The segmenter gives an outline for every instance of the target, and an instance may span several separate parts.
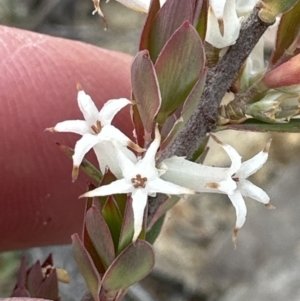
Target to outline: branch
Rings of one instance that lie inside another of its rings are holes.
[[[271,24],[264,23],[258,16],[259,8],[255,7],[251,14],[241,28],[240,35],[235,44],[230,47],[226,53],[220,60],[217,65],[209,70],[205,87],[201,99],[197,108],[191,117],[186,126],[179,134],[167,149],[164,151],[159,159],[159,162],[174,155],[190,158],[200,145],[202,139],[210,132],[215,129],[218,115],[218,109],[223,97],[232,84],[239,70],[262,35]],[[162,194],[154,198],[148,198],[149,202],[148,211],[149,222],[162,202]]]
[[[185,127],[161,156],[160,161],[173,155],[182,156],[186,156],[190,159],[200,144],[202,139],[210,132],[215,129],[218,115],[218,109],[223,97],[232,84],[239,70],[262,35],[270,25],[261,21],[258,16],[259,8],[255,8],[243,26],[242,26],[239,37],[235,44],[230,47],[226,53],[220,60],[217,65],[209,70],[205,87],[200,101],[198,106]]]

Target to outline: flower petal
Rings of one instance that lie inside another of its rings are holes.
[[[230,168],[223,168],[207,166],[189,161],[181,157],[174,156],[170,158],[163,161],[160,168],[165,171],[161,176],[161,178],[167,181],[174,183],[183,187],[187,187],[198,192],[216,192],[214,193],[226,192],[224,193],[232,192],[232,190],[236,189],[236,183],[231,179],[232,172]]]
[[[133,200],[132,204],[134,219],[134,231],[133,242],[135,242],[139,235],[142,229],[143,222],[144,212],[147,202],[148,197],[147,193],[145,189],[135,189],[135,190],[132,194],[132,200]]]
[[[238,190],[240,191],[243,196],[249,197],[253,199],[266,205],[269,204],[270,199],[266,192],[262,189],[255,185],[251,182],[247,180],[243,179],[238,185]]]
[[[98,118],[101,122],[102,126],[110,124],[108,125],[110,125],[113,119],[118,112],[127,105],[132,103],[131,102],[131,101],[125,98],[121,98],[119,99],[113,99],[106,102],[98,114]]]
[[[119,144],[117,150],[114,144],[110,141],[102,141],[102,142],[94,146],[94,150],[100,167],[101,172],[104,174],[106,167],[107,166],[117,178],[121,178],[123,174],[118,160],[116,160],[117,156],[117,152],[119,151],[125,154],[125,155],[130,161],[134,163],[136,162],[136,158],[133,152],[132,152],[121,144]]]
[[[204,192],[218,193],[222,193],[229,194],[233,192],[237,187],[236,182],[230,178],[227,179],[220,182],[214,182],[206,183],[205,187],[207,188]]]
[[[239,230],[244,224],[246,219],[247,211],[246,205],[243,198],[241,193],[237,190],[232,193],[233,194],[228,194],[228,196],[230,199],[232,203],[235,208],[236,212],[236,223],[235,227],[233,231],[233,235],[232,239],[235,247],[236,247],[236,240],[237,234]]]
[[[137,173],[135,164],[130,159],[122,150],[120,147],[119,143],[113,141],[113,144],[115,148],[115,152],[117,161],[122,171],[124,178],[129,179],[136,175]]]
[[[125,180],[126,179],[121,179],[113,182],[107,185],[101,186],[93,190],[87,192],[81,195],[79,198],[86,197],[105,196],[115,194],[119,194],[128,193],[132,192],[133,188],[132,184]]]
[[[142,152],[145,151],[144,149],[140,147],[132,141],[123,133],[118,129],[112,125],[107,125],[103,127],[100,134],[102,139],[104,140],[115,141],[125,146],[127,146],[134,150],[138,152]]]
[[[69,121],[65,121],[58,123],[52,128],[46,129],[52,132],[70,132],[78,134],[83,135],[90,132],[90,129],[85,121],[81,120],[67,120]]]
[[[151,143],[146,152],[142,160],[148,165],[149,163],[154,169],[155,165],[155,157],[158,149],[160,145],[161,140],[161,136],[158,127],[158,125],[156,125],[155,130],[155,138]]]
[[[99,135],[86,134],[81,137],[81,139],[77,141],[74,149],[74,153],[72,157],[73,161],[73,165],[72,178],[74,182],[77,178],[79,170],[79,167],[84,157],[88,151],[98,143],[101,142],[101,137],[99,137]]]
[[[86,94],[83,90],[79,90],[77,99],[78,101],[78,105],[89,127],[95,124],[98,119],[98,110],[94,103],[89,95]]]
[[[156,193],[162,193],[174,195],[187,194],[195,194],[195,191],[191,189],[177,185],[167,181],[165,181],[157,177],[156,179],[147,182],[146,189],[147,190],[149,194]]]
[[[247,178],[258,171],[264,164],[267,160],[268,158],[268,154],[271,142],[271,140],[269,140],[266,145],[264,149],[256,155],[250,159],[244,162],[243,162],[241,167],[236,174],[237,178]]]
[[[215,142],[221,145],[226,152],[230,158],[232,163],[231,164],[230,168],[227,170],[229,170],[229,174],[230,176],[234,174],[240,169],[242,164],[241,161],[241,157],[238,153],[233,147],[229,145],[224,143],[218,139],[215,135],[212,134],[210,135]]]

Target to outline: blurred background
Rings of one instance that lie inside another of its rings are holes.
[[[202,194],[187,200],[181,200],[168,214],[161,234],[155,244],[157,263],[153,273],[140,283],[132,288],[127,297],[126,301],[153,301],[157,300],[174,301],[232,301],[247,300],[265,301],[300,300],[300,214],[299,191],[300,162],[299,158],[299,134],[262,134],[227,131],[217,135],[224,142],[232,144],[246,160],[261,150],[272,135],[273,139],[270,154],[270,159],[265,165],[251,180],[267,191],[276,210],[268,210],[262,205],[252,200],[246,200],[248,208],[248,218],[245,225],[239,233],[237,249],[234,250],[231,237],[235,221],[235,210],[226,196]],[[92,16],[93,4],[91,0],[0,0],[0,16],[1,24],[86,42],[108,49],[121,51],[133,55],[137,52],[140,33],[146,16],[130,10],[112,0],[107,5],[103,0],[102,7],[108,21],[108,30],[104,31],[104,22],[97,16]],[[85,289],[84,282],[78,272],[69,246],[55,246],[0,254],[0,297],[10,296],[20,258],[23,253],[30,263],[38,259],[42,261],[52,252],[56,266],[66,269],[72,277],[70,285],[62,284],[62,300],[79,300]],[[227,166],[230,162],[220,147],[211,142],[211,148],[205,163],[210,165]]]

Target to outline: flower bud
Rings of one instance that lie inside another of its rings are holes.
[[[274,90],[268,93],[267,93],[265,97],[261,100],[252,104],[247,105],[246,110],[246,114],[250,115],[254,118],[265,122],[272,123],[282,123],[287,122],[293,117],[300,113],[300,99],[298,95],[280,92]]]
[[[266,73],[261,82],[260,85],[262,85],[269,89],[272,89],[287,86],[295,85],[299,85],[300,83],[300,54],[298,54],[286,62],[282,64],[276,68]]]
[[[284,13],[291,9],[299,0],[265,0],[260,4],[261,8],[261,9],[259,13],[259,16],[262,21],[266,23],[274,23],[276,19],[276,18],[279,14]]]

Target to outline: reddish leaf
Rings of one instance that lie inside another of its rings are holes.
[[[147,17],[142,33],[140,41],[139,50],[149,49],[149,38],[156,15],[160,8],[160,1],[158,0],[152,0],[150,5],[149,7],[149,11]]]
[[[83,277],[84,278],[88,288],[92,295],[95,301],[100,301],[99,296],[101,285],[100,277],[94,264],[93,263],[92,259],[80,240],[78,234],[74,234],[71,236],[72,240],[72,245],[73,249],[74,257],[77,263],[79,269]]]
[[[174,34],[169,40],[160,54],[155,65],[158,80],[161,92],[162,101],[160,110],[157,117],[157,122],[162,125],[168,116],[176,110],[179,106],[183,104],[196,83],[202,75],[205,62],[205,55],[202,43],[198,34],[192,26],[186,21]]]
[[[134,218],[132,206],[132,199],[131,197],[127,197],[126,206],[122,223],[122,226],[119,241],[117,254],[118,254],[126,248],[132,241],[133,236],[134,232]]]
[[[132,65],[131,71],[132,83],[133,91],[139,112],[146,134],[146,141],[151,141],[151,133],[152,133],[155,121],[155,118],[159,110],[161,103],[161,97],[158,83],[156,74],[153,63],[150,58],[147,49],[138,53],[135,58]]]
[[[194,0],[187,0],[183,1],[173,0],[168,0],[165,4],[159,11],[157,14],[149,36],[149,43],[148,48],[152,61],[155,62],[159,54],[169,39],[180,26],[186,21],[192,24],[193,20],[193,4]]]
[[[56,271],[55,269],[52,269],[50,273],[48,274],[39,288],[38,292],[36,296],[36,297],[48,299],[53,300],[59,300],[58,285],[58,281]]]
[[[85,213],[84,220],[84,224],[83,228],[82,237],[83,244],[86,249],[89,253],[100,275],[103,275],[105,271],[105,268],[100,258],[99,257],[97,252],[92,242],[87,230],[86,225],[86,215],[87,211],[91,208],[93,204],[100,210],[100,202],[97,198],[87,198],[86,203]],[[93,184],[89,183],[89,186],[88,191],[92,190],[96,188]]]
[[[28,274],[27,277],[27,281],[26,286],[29,292],[31,297],[38,297],[38,292],[41,285],[44,279],[43,280],[43,275],[41,265],[39,261],[37,261],[30,269]]]
[[[138,110],[137,106],[132,106],[131,109],[131,115],[132,121],[134,125],[134,135],[138,145],[143,147],[145,146],[144,135],[144,129],[142,121]]]
[[[102,283],[103,287],[106,291],[113,292],[123,289],[125,289],[144,278],[144,277],[150,273],[154,266],[155,261],[154,258],[154,253],[153,249],[149,243],[145,241],[141,240],[137,240],[135,244],[131,244],[122,252],[120,254],[111,265],[103,277]]]
[[[115,257],[115,253],[114,246],[111,233],[109,228],[104,218],[97,208],[97,207],[93,205],[86,214],[86,228],[93,245],[95,248],[105,268],[106,269],[111,263]]]

